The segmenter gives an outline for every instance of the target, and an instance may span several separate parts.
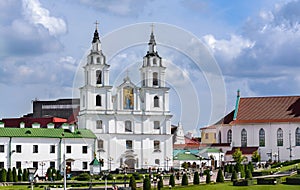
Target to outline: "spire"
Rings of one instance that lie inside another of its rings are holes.
[[[96,43],[98,40],[100,42],[98,30],[98,24],[100,23],[96,20],[95,24],[94,22],[95,26],[95,30],[93,39],[92,43]]]
[[[148,44],[149,46],[149,53],[155,53],[156,51],[155,47],[156,45],[154,34],[154,24],[151,24],[151,30],[150,39]]]
[[[240,91],[238,88],[237,92],[237,96],[235,108],[233,119],[234,120],[236,120],[238,112],[240,97]]]

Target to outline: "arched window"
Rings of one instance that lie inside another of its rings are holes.
[[[296,130],[295,135],[296,146],[300,146],[300,130],[299,126]]]
[[[259,131],[259,145],[260,147],[264,147],[265,145],[265,132],[263,128],[262,127]]]
[[[277,146],[283,146],[283,131],[280,127],[277,131]]]
[[[160,151],[160,141],[156,140],[154,140],[154,151]]]
[[[231,143],[232,141],[232,131],[230,128],[227,133],[227,143]]]
[[[104,144],[102,139],[99,139],[97,143],[98,145],[98,150],[103,150],[104,148]]]
[[[100,63],[100,57],[97,57],[97,63]]]
[[[154,107],[159,107],[159,98],[160,97],[156,96],[154,98]]]
[[[158,74],[159,73],[155,72],[153,74],[153,85],[157,86],[158,84]]]
[[[244,128],[241,132],[241,147],[247,147],[247,132]]]
[[[219,142],[220,143],[222,143],[221,132],[220,130],[219,132],[219,136],[218,134]]]
[[[97,120],[96,123],[96,129],[103,129],[102,122],[102,120]]]
[[[125,120],[125,132],[132,132],[132,125],[131,121],[127,120],[126,122]]]
[[[160,129],[160,121],[154,121],[154,129]]]
[[[102,106],[101,103],[101,97],[102,96],[98,95],[96,97],[96,106]]]
[[[97,79],[96,84],[102,84],[102,75],[101,70],[97,70],[96,73],[96,81]]]

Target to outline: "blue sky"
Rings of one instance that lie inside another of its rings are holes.
[[[299,69],[300,65],[300,1],[294,0],[230,0],[183,0],[171,1],[147,0],[143,1],[135,0],[62,0],[58,1],[44,0],[1,0],[0,5],[0,87],[1,91],[0,110],[0,118],[19,117],[32,111],[31,101],[36,98],[42,100],[72,97],[76,88],[75,81],[80,79],[81,67],[85,55],[91,44],[92,35],[95,28],[94,22],[98,19],[100,34],[106,44],[103,48],[109,55],[112,36],[122,34],[124,39],[134,40],[135,34],[131,33],[135,25],[141,24],[142,38],[146,42],[139,44],[128,44],[127,48],[118,51],[110,56],[111,74],[111,83],[118,86],[125,75],[125,70],[129,70],[133,81],[139,83],[139,75],[135,75],[135,71],[139,66],[147,48],[146,44],[150,34],[150,23],[156,23],[154,28],[160,55],[165,59],[165,63],[168,67],[167,82],[171,88],[170,99],[170,107],[174,115],[172,120],[173,124],[182,123],[186,131],[197,133],[198,129],[214,122],[224,114],[232,110],[235,102],[236,90],[240,88],[242,96],[258,96],[299,95],[300,89]],[[183,51],[180,47],[166,46],[167,42],[162,44],[167,38],[179,42],[185,43],[183,36],[178,34],[183,31],[190,36],[199,40],[191,48],[193,50],[203,46],[207,55],[211,57],[220,70],[225,91],[214,91],[214,78],[200,66],[202,63]],[[224,105],[219,105],[221,99]],[[218,102],[213,98],[217,96]]]

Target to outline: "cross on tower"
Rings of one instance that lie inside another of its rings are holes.
[[[96,22],[94,23],[96,27],[96,30],[98,30],[98,25],[99,23],[96,19]]]

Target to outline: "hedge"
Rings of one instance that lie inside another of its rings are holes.
[[[274,185],[279,184],[281,183],[281,179],[279,178],[258,178],[257,180],[257,184],[262,185]]]
[[[244,179],[240,180],[234,180],[233,182],[233,186],[250,186],[254,185],[254,180]]]

